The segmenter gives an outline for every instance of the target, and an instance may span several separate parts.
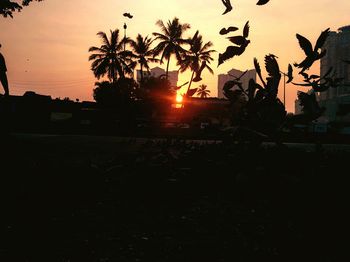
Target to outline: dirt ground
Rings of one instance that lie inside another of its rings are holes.
[[[349,150],[326,150],[322,145],[305,147],[280,146],[261,146],[235,143],[225,144],[214,141],[189,141],[80,136],[22,135],[6,136],[1,147],[1,190],[0,261],[208,261],[342,261],[346,250],[345,231],[345,215],[348,204]]]

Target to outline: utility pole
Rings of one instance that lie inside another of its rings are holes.
[[[126,35],[127,25],[128,24],[124,23],[124,50],[125,52],[126,41],[125,43],[126,37]]]
[[[286,76],[287,75],[283,74],[284,78],[284,98],[283,96],[284,103],[283,101],[284,106],[286,106],[285,101],[285,95],[286,89],[285,91],[286,83],[286,79],[285,81]]]
[[[126,45],[126,35],[127,25],[125,22],[123,27],[124,29],[124,55],[125,57]],[[123,73],[125,77],[125,69],[123,65]]]
[[[289,76],[287,74],[281,71],[280,72],[283,76],[284,84],[284,88],[283,99],[283,103],[285,107],[286,105],[285,99],[286,95],[285,97],[286,91],[286,76]]]

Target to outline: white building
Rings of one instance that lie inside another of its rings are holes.
[[[144,78],[151,77],[159,77],[163,75],[165,76],[166,72],[165,70],[159,67],[151,68],[149,72],[145,71],[143,73]],[[169,71],[168,74],[168,80],[169,80],[171,85],[173,86],[177,86],[178,78],[178,71]],[[139,82],[140,82],[141,78],[141,70],[136,70],[136,81]]]

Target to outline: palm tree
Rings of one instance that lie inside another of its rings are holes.
[[[168,21],[166,26],[162,20],[158,20],[156,24],[160,27],[161,33],[156,33],[158,32],[153,33],[155,39],[160,41],[154,49],[154,56],[158,55],[162,53],[160,61],[162,63],[165,58],[167,60],[166,75],[166,79],[168,79],[168,74],[171,54],[175,54],[178,61],[180,61],[182,53],[186,51],[180,46],[186,43],[186,41],[183,37],[183,33],[190,28],[190,25],[186,23],[181,25],[178,18],[175,17],[172,21]]]
[[[98,32],[97,35],[102,39],[102,44],[99,48],[94,46],[89,48],[89,52],[95,52],[89,56],[89,61],[93,61],[91,66],[91,70],[93,71],[96,78],[99,79],[107,75],[108,79],[114,83],[116,82],[117,76],[124,78],[126,73],[131,75],[132,70],[135,65],[131,59],[132,53],[129,51],[124,51],[124,43],[129,39],[123,39],[119,42],[119,29],[113,30],[115,31],[110,30],[110,38],[107,37],[106,33],[102,32]]]
[[[149,73],[149,62],[158,62],[159,60],[155,58],[154,57],[154,53],[152,48],[151,50],[151,46],[153,42],[153,40],[147,36],[144,38],[142,35],[138,34],[136,41],[132,40],[128,41],[133,50],[134,56],[134,57],[138,59],[138,63],[140,64],[141,76],[141,85],[143,82],[143,68],[146,68]]]
[[[190,44],[190,49],[184,53],[182,60],[179,62],[180,68],[180,72],[182,73],[189,69],[192,73],[187,92],[190,88],[192,84],[195,73],[201,70],[206,69],[212,74],[214,73],[210,66],[209,67],[210,62],[214,60],[211,56],[212,52],[213,53],[217,51],[209,49],[214,45],[210,41],[204,44],[203,41],[202,35],[199,34],[198,30],[193,37],[188,39],[186,43]],[[200,67],[205,66],[202,68]]]
[[[197,91],[197,95],[201,98],[208,98],[210,95],[210,90],[207,89],[207,85],[203,84],[201,84],[198,89]]]

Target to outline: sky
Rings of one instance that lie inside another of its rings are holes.
[[[203,36],[205,42],[212,41],[217,52],[211,65],[215,73],[212,75],[205,70],[202,75],[202,81],[193,85],[206,84],[211,91],[211,97],[217,96],[217,75],[225,73],[234,68],[242,71],[253,68],[253,58],[257,58],[263,68],[264,56],[271,53],[277,56],[281,71],[286,71],[289,63],[300,62],[304,56],[295,36],[297,32],[306,37],[314,44],[322,31],[329,27],[335,32],[339,27],[350,24],[350,1],[346,0],[272,0],[264,6],[256,6],[257,0],[231,0],[235,10],[223,16],[224,7],[221,0],[130,0],[126,1],[114,0],[89,1],[85,0],[46,0],[39,3],[35,2],[21,12],[15,14],[13,19],[0,17],[0,42],[3,46],[1,50],[7,63],[11,94],[20,95],[29,90],[40,94],[51,95],[52,99],[57,97],[93,101],[92,92],[96,81],[90,68],[92,63],[88,61],[90,46],[100,46],[100,40],[95,34],[100,31],[108,32],[115,29],[123,30],[123,23],[128,24],[127,35],[135,39],[138,33],[151,36],[153,32],[160,32],[155,22],[160,19],[166,22],[177,16],[182,23],[189,23],[192,28],[185,33],[185,37],[191,37],[198,30]],[[223,53],[230,42],[218,33],[222,27],[238,26],[240,30],[227,36],[240,34],[246,21],[249,21],[251,43],[240,57],[236,57],[217,67],[218,54]],[[286,107],[288,112],[293,112],[297,90],[307,90],[289,83],[286,87]],[[180,75],[178,85],[188,81],[191,73],[187,72]],[[315,73],[319,73],[319,63],[316,63],[310,70]],[[174,59],[172,57],[170,70],[178,70]],[[129,12],[134,16],[131,20],[123,16],[123,12]],[[283,102],[283,81],[278,95]],[[164,63],[161,67],[166,68]]]

